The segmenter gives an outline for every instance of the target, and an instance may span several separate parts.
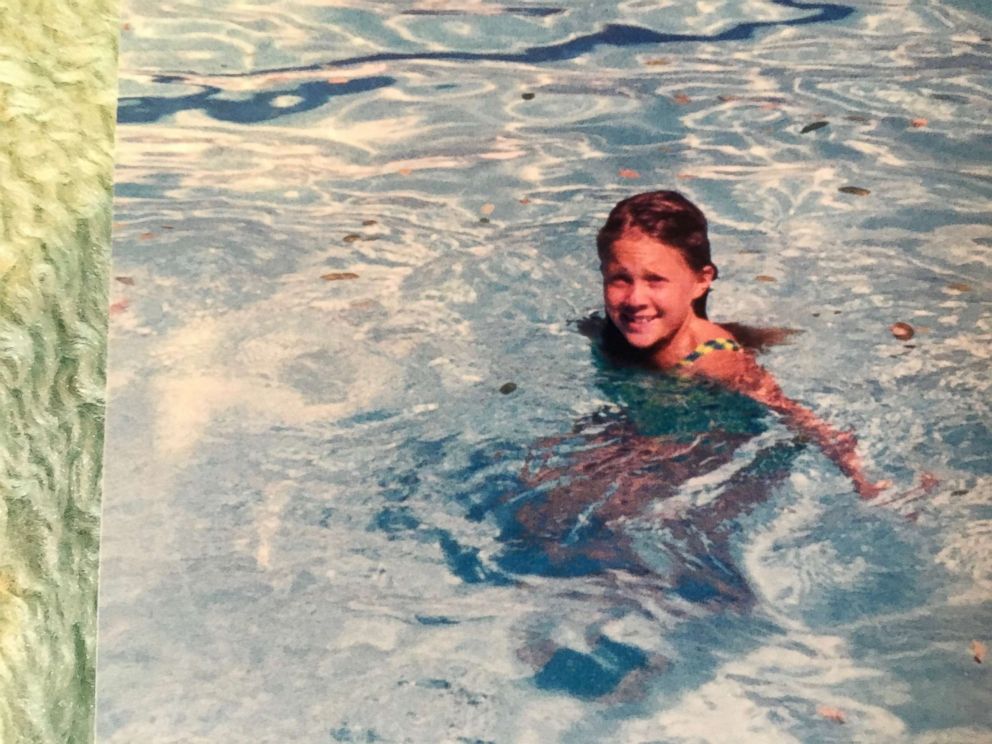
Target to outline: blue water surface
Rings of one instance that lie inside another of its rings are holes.
[[[984,644],[989,642],[992,539],[989,460],[990,70],[992,21],[980,3],[925,0],[857,4],[755,0],[673,3],[383,1],[162,3],[124,3],[108,441],[101,586],[98,739],[107,742],[603,742],[796,741],[977,741],[992,738]],[[617,199],[653,188],[678,188],[706,210],[720,276],[710,300],[711,318],[801,331],[760,358],[788,393],[837,428],[855,431],[868,471],[894,487],[867,503],[824,454],[754,402],[718,389],[609,366],[577,327],[601,303],[594,234]],[[915,336],[899,341],[889,327],[908,322]]]

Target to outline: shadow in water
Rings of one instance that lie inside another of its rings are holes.
[[[374,528],[411,535],[438,545],[450,572],[467,584],[520,587],[524,591],[550,592],[548,607],[524,627],[519,657],[534,668],[534,685],[580,698],[635,700],[646,676],[658,676],[671,662],[655,647],[643,647],[611,634],[606,626],[630,618],[663,631],[674,618],[683,623],[729,616],[746,617],[756,599],[732,552],[740,517],[767,499],[788,475],[804,443],[769,431],[766,409],[748,398],[713,385],[639,372],[614,370],[601,374],[601,390],[615,405],[576,422],[569,434],[544,439],[522,449],[502,441],[474,451],[467,466],[452,478],[466,484],[457,496],[469,520],[496,526],[496,543],[482,548],[463,545],[448,530],[421,523],[407,507],[393,502],[383,508]],[[561,617],[555,613],[559,600],[583,628],[579,645],[561,642]],[[522,466],[513,474],[506,473],[507,455]]]
[[[576,37],[560,43],[529,47],[521,51],[504,53],[451,51],[399,53],[379,53],[340,59],[327,63],[295,68],[284,68],[288,71],[305,71],[389,61],[436,61],[440,60],[463,61],[485,61],[536,64],[569,60],[590,53],[600,46],[623,47],[693,42],[714,43],[749,40],[760,30],[782,26],[798,26],[839,21],[854,13],[854,7],[831,3],[805,3],[792,0],[769,0],[772,4],[795,9],[817,11],[809,15],[787,20],[742,22],[716,34],[689,34],[667,33],[639,26],[618,24],[607,24],[600,30]]]
[[[335,84],[324,81],[307,81],[292,87],[266,90],[241,99],[221,96],[220,81],[230,78],[263,78],[274,75],[318,73],[346,67],[370,63],[413,61],[502,62],[534,65],[571,60],[590,53],[599,47],[628,47],[700,42],[719,43],[750,40],[761,30],[783,26],[797,26],[840,21],[854,13],[854,8],[842,4],[798,2],[794,0],[768,0],[774,5],[811,12],[808,16],[783,20],[742,22],[715,34],[683,34],[662,32],[635,25],[609,24],[598,30],[557,43],[534,46],[515,52],[424,51],[416,52],[382,52],[333,60],[328,62],[236,73],[201,74],[190,71],[157,75],[153,77],[155,83],[196,85],[202,88],[199,92],[185,96],[163,97],[157,96],[123,97],[119,100],[118,123],[137,124],[154,122],[180,111],[199,109],[217,120],[251,124],[312,110],[325,104],[333,97],[366,92],[395,84],[396,79],[386,76],[366,77]],[[292,95],[300,100],[285,106],[273,105],[274,99]],[[552,15],[563,10],[552,8],[540,8],[530,15]],[[523,8],[503,8],[507,12],[524,12]],[[204,78],[213,81],[215,85],[201,85]],[[439,14],[443,11],[418,11],[425,14]]]
[[[598,47],[624,47],[692,42],[716,43],[747,40],[763,29],[825,23],[843,20],[855,12],[853,7],[832,3],[813,3],[790,0],[768,0],[771,4],[799,10],[816,11],[808,15],[786,20],[742,22],[715,34],[689,34],[667,33],[639,26],[619,24],[607,24],[602,29],[558,43],[529,47],[517,52],[468,52],[464,51],[386,52],[343,58],[323,63],[241,73],[226,73],[215,77],[249,77],[260,74],[318,71],[369,63],[396,61],[484,61],[537,64],[570,60],[592,52]],[[158,76],[156,82],[173,82],[180,78],[174,76]]]
[[[304,81],[294,87],[257,92],[240,100],[222,97],[221,87],[205,86],[198,92],[184,96],[165,97],[149,96],[120,98],[118,108],[118,124],[135,124],[155,122],[179,112],[199,109],[216,120],[247,124],[269,121],[279,117],[306,112],[320,107],[335,97],[366,92],[393,85],[396,80],[385,75],[354,79],[337,84],[324,81]],[[287,105],[279,105],[278,99],[286,95],[294,99]],[[179,82],[178,78],[169,82]]]
[[[505,6],[494,8],[487,8],[481,12],[476,9],[409,9],[401,11],[400,15],[429,16],[442,16],[487,15],[511,15],[545,17],[565,13],[567,9],[556,7],[542,7]]]

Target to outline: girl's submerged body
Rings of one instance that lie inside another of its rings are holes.
[[[500,575],[525,585],[536,579],[535,590],[549,602],[547,610],[537,610],[524,626],[518,656],[533,668],[533,683],[543,689],[604,701],[629,702],[639,699],[670,666],[664,635],[676,626],[723,618],[726,633],[738,626],[746,636],[756,596],[736,557],[740,518],[773,495],[792,470],[793,462],[806,446],[775,421],[767,408],[747,396],[705,380],[608,367],[599,370],[599,387],[610,404],[601,412],[577,422],[571,434],[536,442],[516,485],[487,511],[499,530],[499,549],[491,558]],[[641,624],[656,628],[653,637],[631,638],[616,630]]]
[[[765,408],[748,397],[704,381],[659,377],[629,370],[603,372],[600,387],[612,404],[611,409],[579,422],[571,436],[550,438],[535,445],[521,478],[523,489],[507,498],[499,510],[504,548],[497,562],[512,573],[558,576],[588,575],[616,569],[644,576],[652,573],[660,585],[671,586],[685,566],[672,565],[663,577],[640,555],[630,539],[629,527],[654,529],[660,541],[671,541],[689,549],[705,544],[709,550],[725,553],[724,540],[733,518],[764,499],[782,477],[802,443],[769,430],[772,424]],[[734,463],[704,503],[696,503],[684,489],[691,480],[709,476]],[[746,443],[753,443],[746,454],[740,451]]]

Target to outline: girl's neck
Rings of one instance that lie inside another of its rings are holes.
[[[668,369],[675,366],[693,351],[702,343],[720,335],[722,329],[715,324],[705,319],[692,315],[686,321],[669,339],[652,350],[650,357],[652,364],[660,369]]]

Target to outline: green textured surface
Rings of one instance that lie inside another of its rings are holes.
[[[101,468],[104,410],[107,285],[114,122],[116,94],[117,5],[106,0],[75,2],[0,2],[0,322],[0,561],[0,742],[83,742],[92,740]]]

